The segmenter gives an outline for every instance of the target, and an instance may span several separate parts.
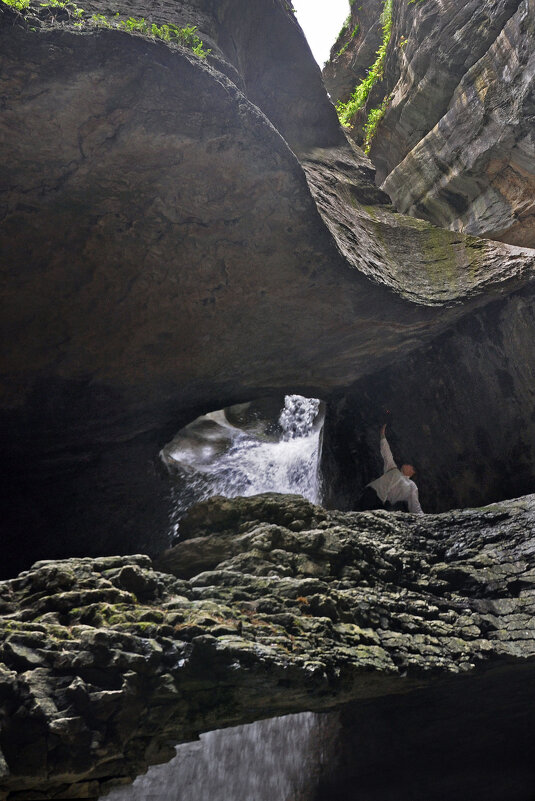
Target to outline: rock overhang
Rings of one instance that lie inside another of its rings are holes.
[[[358,379],[401,362],[485,304],[531,284],[534,252],[449,233],[396,213],[372,183],[372,163],[344,141],[300,31],[281,4],[276,4],[273,34],[289,25],[278,46],[277,74],[292,74],[298,61],[299,80],[285,85],[293,100],[278,108],[258,65],[269,61],[268,47],[255,38],[257,63],[246,43],[261,4],[249,4],[240,23],[229,9],[227,22],[210,17],[210,10],[178,5],[176,22],[197,24],[215,53],[204,62],[181,48],[113,29],[76,29],[70,24],[36,26],[3,7],[4,94],[6,101],[2,133],[10,176],[2,228],[7,272],[5,325],[10,347],[3,366],[4,386],[5,453],[11,477],[6,490],[14,509],[8,524],[21,517],[42,541],[57,536],[62,554],[75,526],[81,533],[77,554],[98,541],[99,552],[115,552],[117,526],[106,518],[106,509],[124,508],[134,550],[148,546],[141,526],[161,531],[151,553],[164,546],[165,489],[154,465],[155,456],[171,434],[200,413],[274,392],[297,391],[326,399],[351,387]],[[37,485],[44,475],[58,499],[51,510],[50,491]],[[238,25],[240,41],[233,48],[228,31]],[[150,524],[150,494],[160,511]],[[310,88],[306,97],[300,97],[304,80]]]

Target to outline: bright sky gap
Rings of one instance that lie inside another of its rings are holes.
[[[296,12],[297,18],[304,32],[313,54],[321,68],[328,59],[330,51],[345,20],[349,13],[349,4],[347,0],[293,0],[292,5]]]

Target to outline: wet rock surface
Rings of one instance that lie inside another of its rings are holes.
[[[289,712],[337,708],[344,704],[422,691],[444,677],[461,690],[467,678],[501,669],[513,678],[517,670],[531,669],[535,652],[533,609],[535,593],[535,503],[533,495],[490,507],[421,518],[401,514],[328,512],[295,496],[265,495],[247,499],[213,499],[190,511],[186,539],[152,563],[144,556],[42,562],[1,586],[2,639],[2,790],[8,799],[97,798],[105,789],[173,756],[169,744],[194,738],[199,732]]]

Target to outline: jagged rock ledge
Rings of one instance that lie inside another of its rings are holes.
[[[535,653],[534,597],[535,593],[535,495],[479,509],[424,516],[329,512],[298,497],[269,495],[231,501],[217,497],[194,508],[184,524],[184,539],[152,565],[147,556],[87,558],[43,562],[1,585],[0,606],[3,635],[0,674],[2,713],[0,798],[7,799],[94,798],[175,754],[170,744],[194,738],[201,731],[300,710],[333,709],[351,701],[392,696],[431,686],[443,677],[531,666]]]

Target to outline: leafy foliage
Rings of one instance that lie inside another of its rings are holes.
[[[365,136],[363,146],[364,152],[368,154],[370,150],[372,140],[375,135],[378,126],[385,114],[391,98],[388,94],[384,99],[381,105],[377,108],[371,109],[363,128]]]
[[[175,43],[190,48],[194,54],[203,59],[212,51],[204,49],[204,42],[197,36],[197,26],[186,26],[181,28],[172,24],[162,24],[161,26],[148,22],[144,18],[138,19],[130,16],[127,20],[118,20],[118,14],[110,18],[102,14],[96,13],[89,17],[85,11],[70,0],[48,0],[39,4],[40,8],[67,10],[69,17],[76,17],[79,21],[74,24],[79,28],[87,23],[100,27],[122,29],[128,32],[161,39],[167,42]],[[30,0],[2,0],[8,5],[22,12],[30,10]]]
[[[365,103],[372,88],[378,80],[382,79],[383,75],[387,49],[391,37],[392,29],[392,4],[393,0],[384,0],[384,6],[381,20],[382,24],[382,42],[377,52],[375,61],[369,70],[367,75],[356,87],[348,101],[344,103],[340,101],[337,105],[337,111],[341,124],[345,127],[349,127],[353,116]]]
[[[30,0],[3,0],[5,4],[19,11],[23,11],[27,9],[29,5]]]
[[[204,50],[204,42],[196,35],[197,26],[186,26],[182,28],[166,22],[160,26],[153,23],[148,22],[143,18],[130,17],[126,20],[109,20],[101,14],[94,14],[91,19],[94,24],[109,27],[123,29],[131,33],[136,33],[147,36],[161,39],[167,42],[177,43],[189,48],[200,58],[204,59],[212,50]]]
[[[63,9],[67,10],[70,15],[80,18],[84,16],[85,12],[83,8],[78,7],[75,3],[70,0],[47,0],[47,2],[40,3],[40,6],[44,8],[52,8]]]
[[[338,57],[344,53],[347,49],[349,45],[352,40],[356,35],[359,29],[359,24],[357,24],[354,28],[351,34],[349,39],[341,49],[337,52],[335,57]]]

